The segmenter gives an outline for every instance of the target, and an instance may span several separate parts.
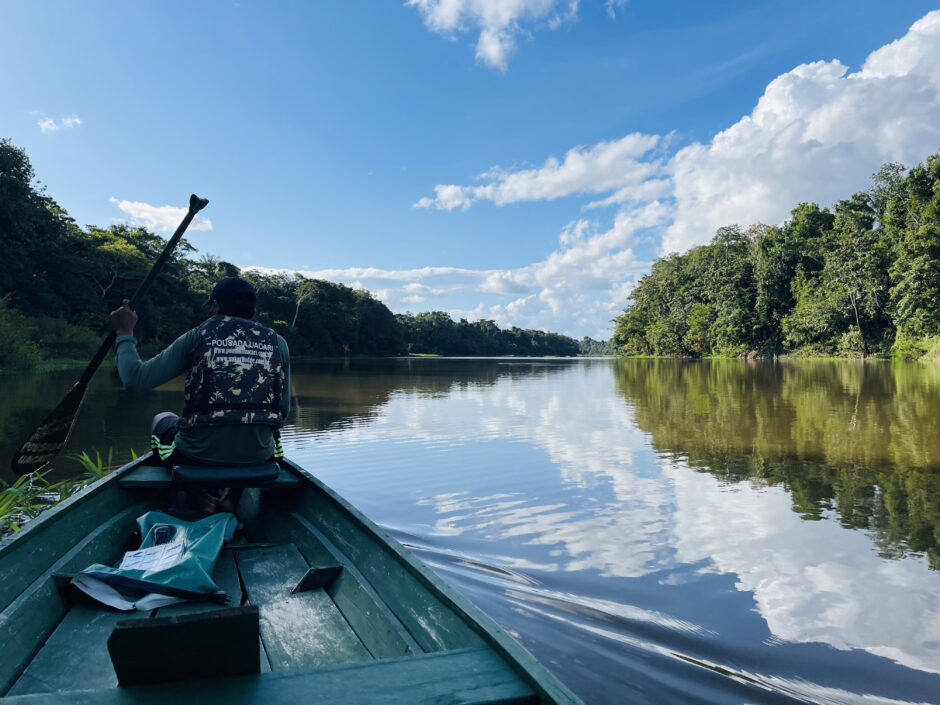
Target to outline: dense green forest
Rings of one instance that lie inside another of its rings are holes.
[[[710,244],[659,259],[630,295],[631,303],[617,321],[612,343],[620,354],[691,356],[796,353],[855,356],[889,353],[915,359],[940,348],[940,152],[909,171],[895,162],[884,165],[872,178],[871,188],[836,203],[831,210],[812,203],[799,203],[782,226],[753,225],[747,230],[735,225],[719,229]]]
[[[4,246],[5,263],[0,270],[0,369],[29,368],[43,358],[83,358],[92,355],[106,329],[107,314],[133,293],[165,245],[165,239],[143,228],[120,225],[81,228],[36,182],[27,154],[6,140],[0,140],[0,239]],[[237,273],[253,282],[258,292],[257,318],[286,337],[294,355],[320,356],[427,354],[462,355],[579,355],[579,342],[564,335],[514,328],[502,331],[493,321],[453,321],[446,312],[395,315],[369,292],[334,283],[291,275],[241,271],[235,266],[209,254],[197,258],[195,249],[184,239],[138,309],[140,316],[137,332],[144,353],[154,352],[207,317],[206,297],[217,280]]]
[[[559,334],[515,328],[501,331],[492,320],[469,322],[463,319],[456,323],[445,311],[416,314],[400,314],[395,317],[406,332],[409,351],[450,356],[482,355],[487,356],[511,355],[532,356],[555,355],[577,356],[580,351],[578,343],[573,339]]]

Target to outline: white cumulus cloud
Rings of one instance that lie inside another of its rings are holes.
[[[112,197],[108,200],[130,217],[132,224],[145,227],[157,231],[175,231],[187,212],[187,208],[170,206],[155,206],[142,202],[126,201]],[[197,215],[189,226],[189,230],[212,230],[212,222],[208,219]]]
[[[541,167],[509,170],[495,166],[479,176],[475,185],[440,184],[434,187],[434,196],[421,198],[414,207],[444,210],[466,209],[482,199],[501,205],[524,201],[541,201],[582,194],[601,195],[583,207],[596,208],[621,205],[632,208],[641,203],[668,202],[675,208],[670,221],[661,233],[662,252],[681,251],[709,241],[719,227],[732,224],[779,223],[798,202],[813,201],[826,205],[868,186],[868,176],[888,161],[916,164],[940,147],[940,10],[926,14],[901,38],[872,52],[858,71],[851,72],[838,60],[818,61],[800,65],[770,81],[752,111],[705,143],[686,144],[669,158],[660,153],[672,141],[662,136],[633,133],[621,138],[569,149],[562,161],[550,156]]]
[[[680,150],[670,163],[676,203],[675,221],[664,234],[663,250],[680,251],[708,241],[718,227],[734,223],[779,222],[786,218],[791,208],[801,201],[816,201],[825,206],[867,186],[867,177],[886,161],[898,161],[912,166],[940,147],[940,11],[933,11],[914,24],[903,37],[871,53],[860,70],[851,74],[839,60],[805,63],[771,81],[752,112],[714,137],[709,144],[692,144]]]
[[[662,138],[658,136],[633,133],[616,140],[601,142],[589,147],[579,146],[569,150],[562,161],[554,157],[549,157],[541,167],[511,171],[495,167],[478,177],[486,183],[476,186],[436,185],[434,198],[424,197],[414,204],[417,208],[435,208],[441,210],[466,209],[477,200],[489,200],[499,205],[525,201],[551,200],[576,194],[589,193],[593,194],[642,188],[643,184],[661,172],[662,164],[658,161],[640,161],[647,154],[659,144]]]
[[[37,124],[43,133],[48,133],[57,131],[61,129],[78,127],[82,122],[78,115],[74,114],[69,116],[64,117],[57,121],[55,119],[47,117],[40,119]]]
[[[558,248],[542,261],[514,269],[477,270],[447,267],[429,267],[407,270],[387,270],[376,268],[355,268],[300,271],[304,276],[337,282],[371,291],[395,312],[414,310],[416,304],[421,304],[420,310],[446,310],[456,319],[493,319],[502,327],[516,326],[561,332],[577,337],[588,335],[597,338],[608,338],[609,321],[623,306],[621,294],[649,264],[636,259],[633,247],[637,231],[661,224],[669,213],[668,207],[660,202],[651,202],[630,210],[623,210],[609,229],[599,229],[596,223],[582,220],[570,223],[560,232]],[[483,295],[509,297],[506,302],[463,306],[457,302]],[[278,272],[293,271],[250,267],[259,271]]]
[[[407,0],[406,6],[417,8],[426,26],[433,31],[446,36],[454,36],[461,32],[477,32],[476,57],[480,63],[502,70],[507,68],[509,58],[515,50],[517,36],[528,32],[528,27],[546,26],[553,29],[576,17],[579,0]]]

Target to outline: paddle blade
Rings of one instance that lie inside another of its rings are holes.
[[[195,195],[196,194],[191,194],[190,203],[190,209],[194,214],[206,207],[209,203],[208,199],[201,198]]]
[[[41,469],[58,455],[64,447],[70,435],[79,411],[80,406],[86,390],[86,384],[77,383],[53,411],[48,415],[14,456],[12,462],[12,470],[20,475]]]

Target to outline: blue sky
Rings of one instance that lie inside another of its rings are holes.
[[[191,190],[211,199],[202,225],[188,236],[198,249],[243,266],[295,270],[370,290],[395,311],[447,310],[456,316],[605,339],[632,286],[658,254],[707,242],[721,224],[779,223],[799,200],[826,204],[867,186],[868,175],[889,159],[914,164],[940,148],[940,15],[937,2],[689,2],[537,0],[399,0],[292,2],[55,2],[3,3],[0,55],[0,134],[27,150],[40,180],[80,224],[137,223],[172,231]]]

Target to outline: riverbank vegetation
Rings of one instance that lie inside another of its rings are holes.
[[[0,370],[32,369],[43,359],[88,358],[96,349],[106,328],[107,313],[129,298],[165,246],[165,239],[145,229],[123,225],[80,227],[35,181],[35,175],[26,153],[6,140],[0,140],[0,235],[5,247],[5,264],[0,270]],[[287,338],[293,354],[312,356],[398,355],[413,353],[472,355],[576,355],[582,352],[577,341],[564,335],[517,328],[502,330],[492,321],[455,321],[442,312],[396,315],[368,292],[332,282],[295,275],[245,271],[213,255],[196,256],[196,250],[183,239],[138,310],[141,318],[136,331],[144,353],[154,353],[209,315],[205,302],[214,284],[225,276],[239,275],[253,282],[258,292],[257,318]]]
[[[754,225],[746,229],[734,225],[719,229],[710,244],[658,259],[630,295],[631,303],[617,320],[612,343],[619,353],[631,355],[725,356],[791,354],[858,356],[891,354],[911,360],[940,352],[940,152],[909,171],[899,164],[886,164],[873,176],[871,188],[825,209],[813,203],[798,204],[781,226]]]
[[[93,459],[86,451],[71,459],[80,466],[80,472],[68,478],[52,481],[47,478],[54,470],[38,471],[22,475],[10,484],[0,478],[0,539],[21,529],[24,524],[34,519],[44,511],[67,499],[83,488],[107,475],[122,464],[113,462],[113,454],[110,450],[105,458],[98,451]],[[137,455],[131,450],[132,458]]]

